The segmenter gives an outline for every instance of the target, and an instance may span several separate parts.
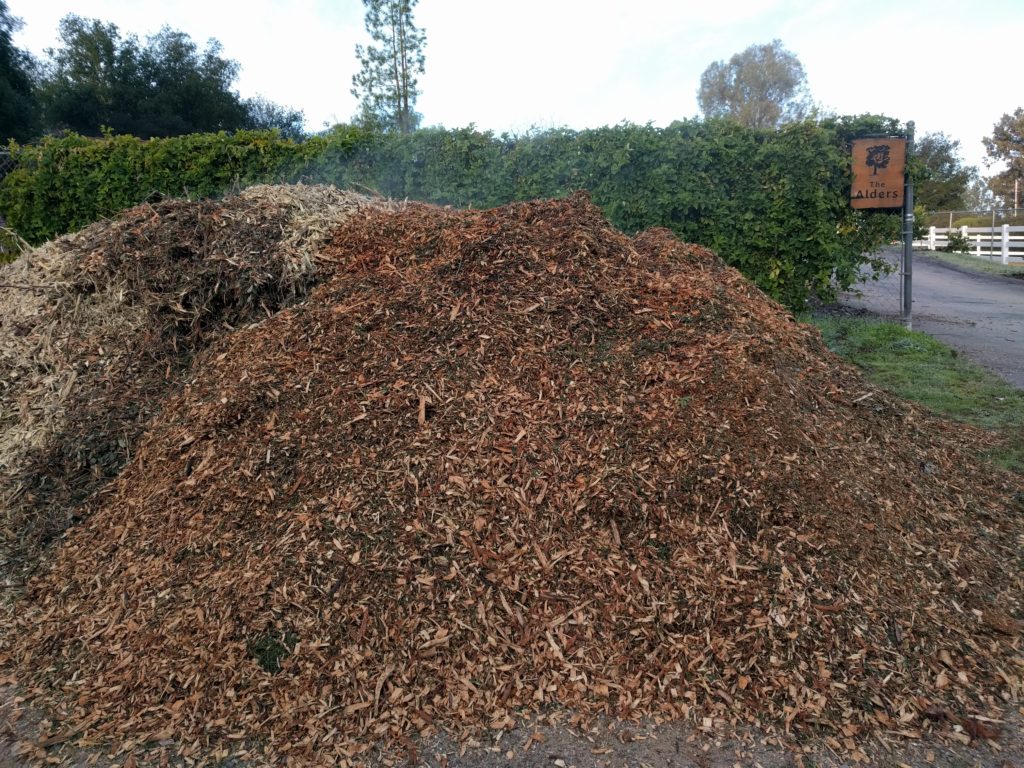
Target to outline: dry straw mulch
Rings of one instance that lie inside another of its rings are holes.
[[[52,708],[66,733],[142,755],[163,738],[187,755],[258,754],[257,762],[331,765],[363,759],[376,747],[411,749],[417,734],[509,727],[522,716],[567,710],[625,718],[690,719],[703,728],[751,724],[798,737],[812,732],[856,756],[861,741],[956,724],[965,738],[997,738],[1000,712],[1021,698],[1021,481],[972,460],[985,434],[942,422],[874,388],[823,348],[818,332],[799,323],[711,253],[658,230],[630,238],[614,230],[584,196],[476,212],[457,212],[419,205],[349,217],[320,257],[333,274],[303,301],[252,327],[229,333],[195,358],[188,385],[163,403],[125,469],[62,541],[47,571],[31,581],[0,654],[36,700]]]
[[[10,558],[23,565],[41,545],[61,532],[76,515],[76,506],[116,475],[132,455],[134,443],[197,352],[224,333],[261,319],[302,297],[320,277],[314,257],[331,231],[358,209],[383,203],[325,186],[256,187],[222,201],[170,201],[141,205],[118,216],[47,244],[0,269],[0,506],[3,510],[0,561]]]

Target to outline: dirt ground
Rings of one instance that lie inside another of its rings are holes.
[[[912,768],[1015,768],[1024,765],[1023,717],[1019,711],[1009,716],[997,739],[970,742],[966,735],[944,726],[917,739],[896,734],[860,747],[863,752],[837,752],[822,736],[797,747],[769,734],[746,730],[728,737],[702,731],[687,723],[648,724],[613,721],[574,724],[570,712],[547,716],[556,724],[523,724],[513,729],[462,740],[445,734],[408,746],[404,753],[387,758],[370,757],[365,765],[421,766],[427,768],[619,768],[839,768],[849,766],[887,766]],[[211,758],[190,762],[174,759],[175,744],[167,743],[154,761],[127,755],[114,755],[101,748],[76,746],[74,734],[65,734],[23,703],[9,683],[0,687],[0,767],[54,764],[103,768],[156,765],[214,765],[230,768],[261,766],[259,762]],[[36,745],[53,742],[42,752]]]
[[[943,741],[932,737],[914,740],[896,737],[887,746],[877,745],[856,757],[838,754],[819,740],[809,742],[800,750],[782,745],[774,738],[761,733],[745,732],[734,738],[715,737],[680,723],[652,726],[603,723],[584,731],[564,728],[521,729],[466,751],[464,755],[446,749],[447,760],[434,756],[426,765],[471,768],[506,766],[513,768],[539,768],[543,766],[603,766],[706,768],[760,767],[765,768],[811,767],[830,768],[858,765],[963,768],[979,766],[1007,767],[1024,765],[1024,745],[1021,741],[1019,723],[1009,740],[970,746],[949,744],[949,734]],[[543,741],[529,738],[536,733]]]

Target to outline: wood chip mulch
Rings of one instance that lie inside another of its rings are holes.
[[[256,186],[222,200],[166,200],[136,207],[47,244],[0,268],[0,561],[30,567],[39,548],[58,535],[79,516],[78,505],[118,474],[134,453],[135,443],[168,394],[180,388],[180,375],[188,370],[193,356],[222,335],[261,319],[300,299],[326,274],[314,257],[332,230],[350,214],[385,202],[324,186]]]
[[[185,757],[241,755],[275,764],[338,764],[413,749],[418,735],[508,728],[527,716],[563,711],[623,718],[688,719],[703,729],[752,724],[796,738],[813,733],[856,756],[863,740],[953,727],[970,738],[997,739],[999,714],[1022,693],[1022,482],[976,461],[987,434],[939,420],[873,387],[824,348],[817,330],[798,322],[710,252],[657,229],[631,238],[614,230],[584,195],[468,213],[418,205],[349,217],[320,256],[335,272],[304,301],[223,338],[197,357],[187,387],[167,401],[139,442],[129,465],[66,535],[47,570],[32,581],[0,648],[0,662],[78,743],[106,743],[141,758],[163,741]]]

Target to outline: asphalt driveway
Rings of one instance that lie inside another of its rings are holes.
[[[1024,279],[977,273],[952,266],[928,256],[926,252],[915,252],[913,270],[913,328],[929,334],[964,354],[969,359],[993,371],[1012,384],[1024,389]],[[883,316],[896,316],[899,310],[899,274],[893,274],[873,283],[862,286],[862,296],[847,294],[839,300],[842,305],[866,310]],[[898,255],[893,248],[885,254],[893,261]]]

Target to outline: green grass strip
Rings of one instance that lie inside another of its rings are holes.
[[[1024,392],[977,365],[927,334],[907,330],[898,324],[860,318],[814,317],[809,319],[819,328],[829,349],[864,370],[873,383],[906,399],[922,405],[941,416],[994,430],[1007,438],[1006,443],[992,449],[988,457],[1005,468],[1024,473]]]
[[[1024,280],[1024,265],[1002,265],[1000,258],[977,257],[964,254],[938,251],[915,251],[915,257],[922,257],[934,259],[941,262],[970,271],[1011,277]]]

